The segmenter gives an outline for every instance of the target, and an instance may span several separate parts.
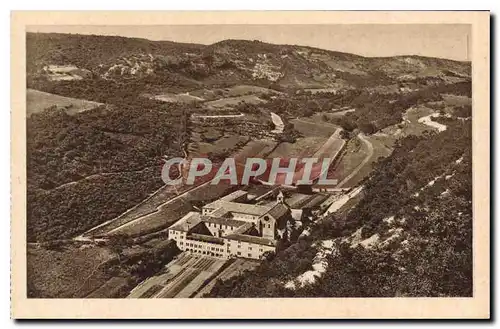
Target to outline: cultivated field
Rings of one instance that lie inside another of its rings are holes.
[[[298,138],[295,143],[281,142],[276,148],[270,155],[271,158],[278,157],[284,158],[287,157],[310,157],[326,142],[327,138],[318,136],[313,136],[311,137],[306,137]]]
[[[74,114],[92,109],[99,106],[104,104],[91,101],[84,100],[61,96],[40,91],[32,89],[27,89],[26,96],[27,101],[26,104],[27,116],[30,116],[31,114],[40,112],[50,107],[55,106],[59,108],[67,108],[66,112],[69,114]]]
[[[223,266],[226,260],[219,259],[207,256],[194,255],[187,252],[183,252],[172,262],[165,266],[163,273],[149,278],[133,289],[128,298],[189,298],[212,276]]]
[[[295,130],[299,131],[304,137],[317,136],[329,138],[334,132],[339,127],[330,123],[322,122],[319,120],[314,120],[307,118],[298,118],[289,121],[294,125]]]

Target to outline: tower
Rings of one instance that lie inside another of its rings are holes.
[[[281,190],[280,190],[277,196],[277,203],[280,204],[284,204],[284,195]]]

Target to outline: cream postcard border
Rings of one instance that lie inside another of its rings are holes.
[[[195,12],[127,11],[19,11],[11,13],[11,207],[11,317],[16,318],[106,318],[114,319],[137,318],[172,318],[208,319],[231,318],[235,319],[306,318],[488,318],[490,314],[490,81],[489,57],[490,53],[490,14],[486,11],[464,12],[446,12],[310,11]],[[25,26],[30,25],[196,25],[200,24],[472,24],[473,127],[473,215],[474,285],[472,298],[303,298],[181,299],[27,299],[26,270],[26,134]]]

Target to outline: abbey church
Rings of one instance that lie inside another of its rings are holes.
[[[232,193],[204,206],[201,213],[197,212],[190,212],[169,228],[169,237],[175,241],[180,250],[223,258],[240,257],[256,259],[260,259],[266,251],[275,251],[278,240],[286,234],[287,228],[293,220],[291,210],[285,201],[285,197],[280,190],[274,200],[260,201],[250,200],[249,193],[240,189]]]

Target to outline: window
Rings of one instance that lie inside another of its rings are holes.
[[[241,245],[239,243],[238,248],[241,248]]]
[[[183,245],[183,242],[181,240],[180,245]]]
[[[237,255],[241,255],[241,252],[239,251],[238,250]]]
[[[248,253],[248,257],[252,258],[250,257],[252,257],[251,253]]]
[[[248,250],[252,250],[252,247],[248,247]]]

